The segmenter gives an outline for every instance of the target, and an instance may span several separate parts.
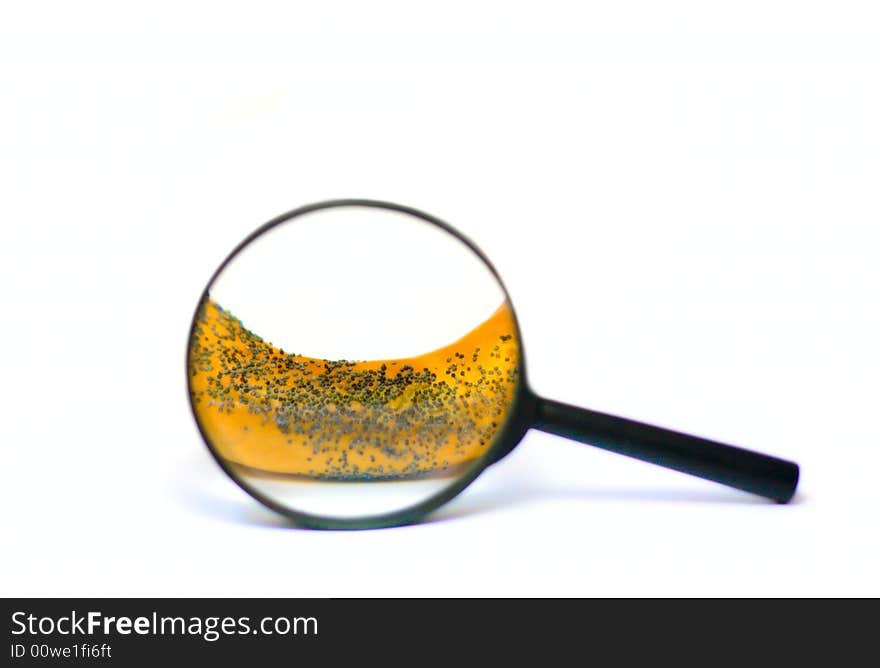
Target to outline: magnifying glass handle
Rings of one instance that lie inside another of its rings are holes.
[[[536,397],[534,428],[695,476],[785,503],[793,497],[799,478],[799,467],[795,463],[736,447],[631,420]]]

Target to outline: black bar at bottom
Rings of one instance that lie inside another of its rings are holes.
[[[373,599],[347,600],[270,599],[3,599],[0,610],[8,629],[4,666],[84,665],[137,667],[174,666],[352,665],[412,666],[422,660],[432,666],[556,664],[570,657],[610,657],[613,665],[628,666],[658,664],[705,666],[710,656],[712,665],[793,666],[819,656],[823,665],[860,665],[876,653],[876,605],[875,601],[744,600],[549,600]]]

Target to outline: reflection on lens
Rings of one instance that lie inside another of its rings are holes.
[[[222,302],[212,289],[200,305],[190,341],[189,384],[197,418],[211,446],[237,476],[259,492],[298,512],[343,517],[354,517],[396,511],[439,493],[485,454],[506,419],[518,381],[519,353],[513,312],[494,278],[484,267],[464,284],[407,277],[411,291],[454,297],[436,300],[439,310],[448,311],[460,291],[463,304],[476,293],[477,302],[464,309],[471,314],[484,310],[485,316],[444,344],[415,355],[364,360],[327,358],[306,350],[285,349],[300,339],[316,348],[327,346],[320,327],[330,327],[341,342],[356,352],[360,336],[399,349],[406,344],[393,342],[400,327],[351,322],[338,312],[351,288],[337,275],[319,288],[288,281],[296,270],[280,264],[277,308],[289,310],[293,317],[283,320],[263,306],[240,305],[267,326],[274,322],[284,345],[239,312],[239,304]],[[438,231],[424,223],[407,220],[406,225],[432,228],[418,237],[406,236],[408,252],[425,252],[418,244],[436,244]],[[448,266],[454,271],[463,257],[482,265],[480,259],[447,232],[439,231],[453,245],[456,262]],[[398,239],[399,213],[393,224],[362,228],[375,240],[376,235]],[[446,322],[464,320],[442,316],[428,321],[423,340],[433,341]],[[303,292],[309,292],[316,312],[305,313],[295,307]],[[430,256],[423,253],[409,272],[427,271]],[[314,234],[301,222],[286,223],[298,236]],[[376,304],[386,307],[396,291],[392,285],[388,295],[374,295]],[[493,284],[491,289],[477,289],[472,280],[477,275]],[[247,291],[225,289],[226,297],[244,296],[251,301]],[[352,262],[353,276],[363,276],[361,262]],[[485,311],[490,295],[503,298]],[[249,277],[243,282],[258,290],[260,282]],[[334,234],[334,224],[323,224],[323,234]],[[376,309],[374,318],[383,319],[383,309]],[[265,271],[265,262],[249,265]],[[315,301],[314,289],[325,294]],[[273,248],[285,238],[277,235]],[[346,336],[338,337],[340,325]]]

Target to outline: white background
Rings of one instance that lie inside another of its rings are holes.
[[[443,3],[431,11],[419,3],[183,3],[4,3],[0,15],[0,284],[2,288],[2,563],[2,595],[348,595],[880,595],[878,383],[878,230],[880,219],[880,19],[874,2],[603,3]],[[481,245],[503,275],[520,317],[533,387],[548,396],[767,451],[802,463],[802,489],[791,506],[776,506],[715,485],[536,432],[430,522],[410,528],[331,534],[293,529],[238,491],[209,460],[186,405],[184,360],[189,320],[203,285],[223,257],[253,228],[289,208],[332,197],[373,197],[416,206],[452,222]]]

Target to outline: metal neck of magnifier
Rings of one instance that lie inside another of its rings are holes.
[[[532,395],[534,413],[532,427],[540,430],[705,479],[768,498],[786,504],[793,497],[799,478],[799,467],[795,463],[744,449],[619,417],[572,406]]]

